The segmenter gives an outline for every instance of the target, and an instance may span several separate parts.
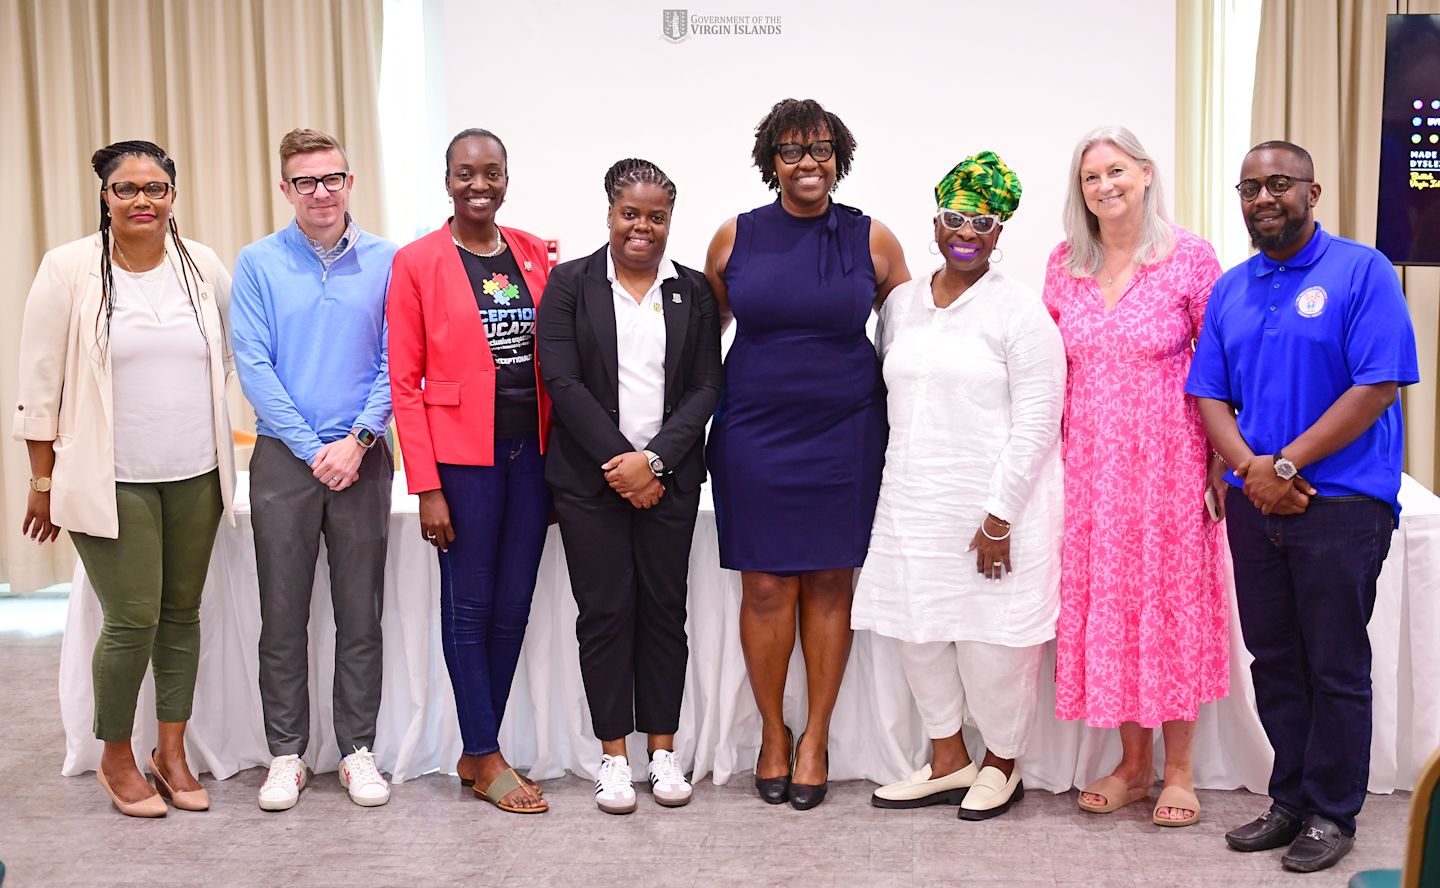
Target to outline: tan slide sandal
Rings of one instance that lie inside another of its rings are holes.
[[[521,807],[505,804],[503,799],[515,790],[527,786],[524,781],[513,768],[502,772],[492,781],[487,789],[482,792],[477,784],[474,788],[475,794],[503,811],[520,814],[540,814],[548,811],[548,804],[542,799],[542,804],[536,807]]]
[[[1194,792],[1178,787],[1164,787],[1160,794],[1152,815],[1153,823],[1158,826],[1167,827],[1183,827],[1193,825],[1199,821],[1200,808],[1198,799]],[[1168,808],[1193,812],[1190,817],[1183,819],[1166,819],[1159,816],[1160,808]]]
[[[1148,788],[1131,788],[1123,781],[1112,774],[1097,780],[1081,792],[1101,796],[1107,801],[1102,805],[1087,804],[1081,797],[1078,801],[1079,809],[1092,813],[1103,814],[1112,812],[1149,796]]]

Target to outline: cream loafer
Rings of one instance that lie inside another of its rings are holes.
[[[989,819],[1002,814],[1023,798],[1024,790],[1017,762],[1008,780],[998,768],[987,766],[981,770],[962,803],[958,815],[959,819],[975,821]]]
[[[931,765],[927,764],[903,780],[878,788],[872,795],[871,802],[874,807],[889,809],[910,809],[939,804],[960,804],[981,771],[976,764],[972,762],[964,768],[939,778],[931,779]]]

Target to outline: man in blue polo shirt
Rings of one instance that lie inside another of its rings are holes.
[[[294,806],[310,775],[302,759],[309,743],[309,618],[320,537],[326,542],[335,625],[334,729],[342,757],[339,777],[355,804],[374,807],[388,802],[391,789],[376,768],[372,751],[381,693],[384,570],[391,495],[392,462],[384,438],[391,414],[386,338],[385,301],[395,244],[358,229],[346,210],[354,179],[340,143],[326,133],[300,128],[280,141],[281,191],[296,211],[293,224],[242,249],[237,262],[232,289],[232,328],[239,380],[257,415],[257,440],[250,464],[250,493],[262,622],[259,644],[259,681],[266,734],[272,760],[258,799],[260,808],[276,812]]]
[[[1375,604],[1376,584],[1398,516],[1403,434],[1398,388],[1419,381],[1412,324],[1395,271],[1384,256],[1370,247],[1326,233],[1312,216],[1321,193],[1308,152],[1288,142],[1264,142],[1247,153],[1237,189],[1252,242],[1261,252],[1219,279],[1210,297],[1186,390],[1198,399],[1202,419],[1217,454],[1231,467],[1225,509],[1243,637],[1250,652],[1257,707],[1275,756],[1269,789],[1273,804],[1259,819],[1226,834],[1233,849],[1254,852],[1289,845],[1281,863],[1288,870],[1307,872],[1331,867],[1349,851],[1368,782],[1371,735],[1371,651],[1366,627]]]

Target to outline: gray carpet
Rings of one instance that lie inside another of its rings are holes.
[[[454,778],[433,775],[396,786],[389,806],[363,810],[348,801],[334,774],[319,775],[290,812],[268,815],[254,805],[264,772],[254,768],[223,782],[203,778],[214,803],[209,813],[174,812],[158,822],[125,818],[114,811],[92,775],[62,779],[63,738],[56,699],[59,637],[11,633],[0,602],[0,784],[0,858],[8,869],[3,888],[39,886],[376,886],[751,885],[848,886],[853,885],[1158,886],[1343,886],[1356,870],[1400,865],[1409,795],[1371,796],[1361,817],[1356,849],[1334,870],[1306,877],[1281,871],[1278,851],[1246,855],[1227,850],[1222,833],[1263,811],[1267,800],[1245,792],[1202,791],[1203,821],[1196,827],[1166,830],[1149,823],[1149,808],[1138,804],[1106,817],[1078,812],[1074,794],[1031,793],[1006,816],[986,823],[960,823],[950,807],[898,813],[869,807],[870,783],[835,783],[825,805],[802,813],[761,803],[743,775],[724,787],[702,782],[688,808],[661,809],[642,790],[639,811],[627,817],[606,816],[593,806],[591,784],[573,777],[544,784],[553,811],[540,817],[503,814],[470,795]]]

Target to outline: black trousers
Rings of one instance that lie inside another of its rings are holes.
[[[576,627],[581,670],[595,734],[602,741],[622,739],[634,731],[667,735],[677,731],[688,657],[688,644],[685,630],[689,557],[699,501],[699,489],[685,493],[669,486],[659,502],[649,510],[637,509],[609,489],[594,497],[581,497],[556,489],[553,493],[573,591],[579,610]]]
[[[1245,644],[1254,658],[1251,670],[1259,716],[1275,754],[1269,789],[1273,802],[1300,818],[1318,814],[1337,824],[1346,835],[1353,834],[1368,782],[1372,724],[1371,650],[1367,627],[1376,600],[1376,584],[1395,529],[1391,506],[1374,498],[1313,499],[1305,513],[1292,516],[1262,515],[1239,489],[1230,489],[1226,502],[1227,530],[1233,560],[1238,608]]]

